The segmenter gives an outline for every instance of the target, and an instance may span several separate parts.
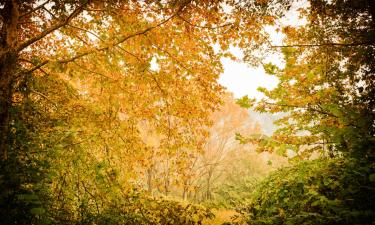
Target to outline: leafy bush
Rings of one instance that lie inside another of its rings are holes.
[[[201,224],[204,219],[214,217],[213,213],[209,210],[201,206],[192,204],[186,204],[178,201],[161,199],[153,200],[151,207],[147,207],[146,214],[151,215],[147,218],[148,224],[182,224],[186,225]]]
[[[257,182],[257,179],[248,176],[242,177],[238,176],[237,179],[228,179],[224,181],[227,182],[220,185],[214,193],[214,199],[205,203],[205,205],[216,208],[235,209],[239,205],[246,199],[250,198],[251,194],[250,190],[254,188]]]
[[[252,194],[250,199],[239,211],[246,223],[251,224],[375,224],[375,164],[351,159],[318,159],[311,161],[304,161],[290,167],[286,167],[274,172],[258,185],[256,189]]]
[[[214,216],[211,211],[199,205],[187,204],[177,201],[158,198],[152,198],[140,195],[140,196],[133,198],[131,204],[127,205],[123,204],[122,206],[114,206],[110,207],[98,214],[86,214],[82,221],[78,222],[81,224],[135,224],[139,225],[143,224],[180,225],[189,225],[202,224],[203,219],[211,218]]]

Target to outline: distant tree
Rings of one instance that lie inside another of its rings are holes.
[[[236,104],[235,100],[231,94],[227,93],[224,98],[224,104],[221,109],[212,114],[213,125],[209,130],[209,135],[205,142],[203,152],[198,165],[201,166],[203,176],[201,181],[205,191],[200,190],[204,192],[204,199],[208,200],[212,199],[212,193],[215,186],[215,182],[222,176],[230,159],[228,156],[232,152],[242,147],[235,137],[235,134],[241,132],[246,132],[247,134],[251,134],[255,132],[260,132],[260,128],[259,123],[253,122],[247,111]]]

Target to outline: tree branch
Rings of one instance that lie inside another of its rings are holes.
[[[54,61],[50,60],[46,60],[37,65],[33,68],[29,69],[26,73],[30,73],[42,67],[51,62],[55,62],[64,64],[75,61],[75,60],[94,53],[99,51],[103,51],[108,49],[112,47],[119,47],[120,44],[134,37],[145,34],[150,31],[161,26],[169,21],[178,15],[183,9],[187,4],[185,4],[178,9],[175,13],[163,21],[153,26],[151,26],[141,31],[134,33],[122,38],[118,41],[110,46],[104,46],[106,47],[92,49],[88,51],[79,53],[71,58],[56,60]],[[84,9],[84,4],[75,10],[66,20],[61,23],[57,24],[43,32],[39,35],[31,39],[20,45],[17,49],[21,50],[31,44],[39,40],[53,31],[63,26],[67,25],[70,20],[76,16]],[[79,27],[74,27],[77,28]]]
[[[44,7],[50,0],[47,0],[47,1],[36,7],[25,13],[19,16],[21,17],[18,18],[21,18],[33,13],[34,12]]]
[[[282,107],[297,108],[304,109],[310,111],[316,112],[330,116],[335,118],[339,118],[339,117],[335,115],[325,111],[313,108],[310,106],[303,106],[293,105],[281,104],[265,102],[265,104],[270,105],[278,106]]]
[[[373,45],[375,44],[375,40],[371,40],[369,41],[354,43],[329,43],[311,44],[304,44],[286,45],[271,45],[272,48],[280,48],[297,47],[314,47],[331,46],[345,46],[349,47],[367,45]]]
[[[45,7],[43,5],[43,9],[55,19],[58,19],[52,12]]]
[[[32,73],[34,71],[39,69],[42,72],[46,75],[47,75],[49,74],[40,67],[44,66],[39,64],[38,65],[34,65],[36,64],[31,61],[27,59],[21,58],[17,59],[20,61],[23,61],[35,66],[36,67],[34,67],[29,70],[28,70],[25,72],[23,73]]]
[[[114,79],[103,74],[89,69],[84,66],[77,63],[78,62],[72,62],[75,64],[79,67],[80,67],[80,69],[87,71],[87,72],[95,74],[103,77],[109,79],[113,80]]]
[[[162,48],[155,44],[153,44],[154,47],[158,49],[158,50],[163,52],[167,54],[168,56],[184,69],[191,74],[195,74],[181,62],[169,52],[166,50],[162,49]]]
[[[69,25],[68,26],[73,28],[79,30],[83,31],[92,35],[98,39],[104,42],[104,41],[103,39],[99,37],[100,36],[91,31],[83,28],[72,25],[67,24]]]
[[[77,55],[67,59],[59,60],[56,62],[63,63],[68,63],[73,61],[84,56],[92,54],[96,52],[106,50],[110,48],[111,47],[115,47],[134,37],[142,35],[147,33],[154,29],[159,27],[166,23],[178,15],[178,13],[180,13],[185,6],[180,7],[175,14],[172,15],[165,20],[153,26],[151,26],[147,28],[144,30],[134,33],[119,39],[120,40],[110,46],[103,47],[101,48],[97,48],[84,52],[77,54]]]
[[[36,94],[42,97],[52,104],[57,111],[58,108],[57,104],[48,97],[42,93],[32,89],[30,89],[31,92]]]
[[[41,69],[41,67],[42,67],[48,63],[49,61],[47,60],[37,65],[34,65],[36,66],[24,72],[22,72],[26,74],[34,72],[36,70]]]
[[[213,27],[207,26],[203,26],[194,24],[186,19],[180,15],[178,15],[178,19],[179,18],[191,26],[198,28],[208,29],[212,29],[213,30],[222,28],[228,26],[235,24],[233,23],[228,23],[220,25]]]
[[[82,12],[84,8],[88,3],[87,2],[78,7],[67,17],[63,20],[56,24],[44,30],[44,31],[37,35],[31,38],[17,46],[16,49],[17,52],[21,51],[25,48],[34,43],[38,41],[54,31],[68,24],[71,20],[77,16]]]

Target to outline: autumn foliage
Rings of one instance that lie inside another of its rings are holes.
[[[213,217],[211,210],[199,205],[234,207],[240,196],[247,196],[248,187],[255,188],[258,180],[287,161],[276,157],[273,152],[285,157],[289,151],[296,155],[291,161],[307,159],[319,155],[332,158],[358,158],[368,170],[364,176],[372,176],[374,133],[374,29],[375,5],[370,1],[309,1],[309,6],[298,10],[308,24],[298,27],[280,25],[279,21],[293,5],[293,1],[279,0],[274,1],[262,0],[237,1],[233,0],[167,0],[124,1],[118,0],[54,0],[38,1],[5,0],[0,3],[0,209],[1,223],[10,224],[198,224]],[[243,98],[236,101],[241,105],[262,112],[285,114],[278,122],[279,128],[270,138],[262,133],[261,124],[250,117],[247,110],[239,107],[231,95],[217,81],[223,70],[221,62],[222,57],[238,60],[229,50],[232,45],[244,50],[244,62],[254,65],[263,64],[266,72],[278,77],[280,84],[273,90],[260,89],[266,97],[259,101]],[[264,63],[264,56],[277,51],[284,55],[285,67],[280,69],[271,63]],[[282,46],[273,46],[267,30],[271,26],[286,36]],[[269,152],[262,155],[254,155],[256,146],[259,152]],[[265,158],[277,161],[273,167],[271,160],[265,165]],[[222,197],[228,190],[233,192],[228,197]]]

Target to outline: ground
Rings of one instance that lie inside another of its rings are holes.
[[[208,220],[204,221],[203,225],[221,225],[225,222],[229,222],[231,221],[231,217],[235,216],[237,214],[234,210],[220,209],[216,209],[218,210],[213,210],[214,214],[215,214],[215,218],[213,219]]]

